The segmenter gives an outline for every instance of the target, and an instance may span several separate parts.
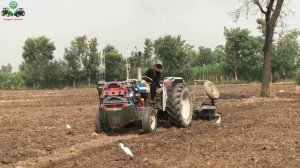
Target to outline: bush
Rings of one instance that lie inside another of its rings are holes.
[[[300,84],[300,69],[299,67],[296,71],[295,76],[295,80],[297,84]]]
[[[21,88],[25,86],[25,82],[23,78],[23,74],[20,72],[17,72],[13,73],[0,73],[0,89],[17,89]]]

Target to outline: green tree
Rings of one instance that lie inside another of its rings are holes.
[[[200,46],[198,49],[198,65],[203,66],[209,65],[214,63],[215,61],[213,57],[212,51],[211,48],[207,48],[207,47]]]
[[[250,31],[246,29],[237,28],[231,29],[226,29],[225,27],[224,33],[226,40],[225,48],[226,58],[225,60],[230,67],[233,75],[233,77],[236,81],[238,78],[238,72],[240,72],[243,79],[249,80],[253,79],[253,76],[259,76],[257,70],[260,69],[261,53],[259,49],[261,43],[260,42],[259,38],[254,37],[250,35]]]
[[[300,31],[298,30],[291,30],[286,32],[285,32],[280,35],[279,39],[275,48],[275,53],[273,54],[272,61],[272,73],[275,80],[277,80],[283,78],[292,78],[297,67],[298,67],[300,58],[300,46],[298,40],[297,41],[299,34],[300,36]]]
[[[94,80],[95,81],[97,73],[97,68],[98,62],[97,57],[98,59],[98,48],[97,50],[98,43],[96,38],[92,38],[88,43],[88,49],[87,53],[83,54],[81,58],[82,58],[82,62],[84,67],[85,76],[86,75],[88,79],[88,84],[90,87],[91,79],[92,77]]]
[[[158,59],[160,59],[164,65],[164,70],[165,74],[170,74],[172,70],[173,71],[187,64],[187,55],[186,51],[184,47],[185,45],[185,41],[181,39],[181,36],[175,36],[167,35],[163,37],[161,37],[154,42],[155,54],[157,55]]]
[[[243,55],[243,51],[245,48],[245,44],[249,37],[250,32],[246,29],[242,29],[238,28],[232,29],[234,28],[229,29],[225,28],[224,31],[224,33],[226,41],[225,47],[226,59],[227,64],[231,67],[232,75],[233,73],[233,78],[236,80],[238,80],[238,75],[237,68],[240,61],[240,59]]]
[[[224,63],[226,58],[225,47],[222,45],[217,45],[212,54],[214,56],[212,57],[216,59],[215,60],[214,65],[215,63],[219,64]]]
[[[0,74],[1,72],[6,73],[12,73],[12,67],[10,63],[6,64],[8,65],[2,65],[0,70]]]
[[[46,73],[45,76],[44,77],[47,84],[47,87],[55,87],[59,86],[62,87],[66,79],[67,73],[67,67],[65,63],[61,60],[53,60],[49,62],[45,68],[45,71],[48,72],[52,72],[50,73]]]
[[[73,86],[74,88],[76,84],[76,80],[79,78],[80,74],[81,63],[81,59],[84,60],[87,56],[88,48],[87,37],[85,36],[78,36],[80,37],[76,37],[71,43],[71,45],[69,48],[65,48],[64,59],[65,59],[68,71],[68,75],[70,75],[73,79]]]
[[[45,68],[53,58],[53,52],[55,49],[54,43],[49,41],[51,40],[44,36],[41,36],[37,38],[29,38],[25,41],[25,45],[23,47],[23,51],[22,56],[24,60],[24,61],[21,66],[21,70],[22,70],[27,74],[25,75],[27,84],[31,84],[35,87],[41,83],[43,84],[45,74],[50,73],[46,71],[45,72]]]
[[[234,12],[237,19],[239,18],[240,14],[246,13],[244,14],[248,15],[252,9],[256,11],[258,8],[262,14],[264,15],[265,27],[264,39],[263,54],[264,55],[263,72],[261,90],[261,94],[259,94],[263,97],[269,97],[270,95],[270,87],[269,87],[271,79],[271,73],[272,45],[274,32],[279,15],[280,17],[282,7],[284,3],[284,0],[267,0],[269,1],[261,0],[244,0],[242,6],[239,8]],[[254,4],[257,8],[252,8]]]
[[[105,57],[105,80],[108,81],[118,80],[125,79],[125,71],[124,62],[120,53],[111,45],[107,45],[103,50]]]
[[[185,51],[187,54],[187,66],[189,66],[190,68],[190,66],[194,67],[197,66],[197,62],[198,54],[194,49],[194,46],[193,46],[189,44],[185,44],[184,49],[185,47]]]
[[[153,43],[151,39],[146,38],[144,44],[145,45],[144,50],[144,59],[147,60],[151,60],[153,54],[154,48]]]

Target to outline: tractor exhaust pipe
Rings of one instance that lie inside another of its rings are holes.
[[[141,81],[142,80],[141,69],[142,68],[138,67],[138,71],[137,76],[138,81]]]

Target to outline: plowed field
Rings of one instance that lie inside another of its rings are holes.
[[[182,129],[160,123],[157,132],[152,134],[144,134],[140,128],[125,128],[108,135],[104,134],[94,134],[94,127],[95,113],[98,107],[97,89],[32,90],[18,91],[0,91],[0,167],[55,167],[59,168],[66,167],[176,167],[282,167],[299,167],[300,163],[300,89],[290,84],[276,84],[272,86],[272,98],[259,98],[260,84],[234,85],[217,85],[220,92],[220,98],[217,102],[217,112],[222,114],[221,126],[216,129],[213,125],[214,121],[192,121],[191,127]],[[196,89],[196,96],[195,106],[199,106],[203,98],[203,87],[199,85]],[[121,142],[131,149],[134,155],[133,159],[128,158],[118,145]],[[72,127],[69,131],[66,127],[66,123]]]

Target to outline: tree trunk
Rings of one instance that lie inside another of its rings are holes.
[[[236,80],[238,80],[237,73],[237,66],[234,66],[234,80],[238,81]]]
[[[75,79],[74,77],[73,79],[73,86],[74,88],[76,84]]]
[[[264,58],[263,71],[263,75],[261,89],[261,97],[269,97],[270,95],[270,89],[269,85],[271,80],[271,51],[273,35],[274,28],[270,27],[270,26],[268,23],[266,27],[265,41],[264,48],[263,47]]]
[[[267,8],[267,11],[263,14],[265,14],[266,30],[265,35],[265,41],[263,49],[264,56],[263,75],[262,79],[261,92],[260,96],[263,97],[269,97],[270,95],[270,90],[271,72],[271,51],[274,29],[276,25],[277,18],[279,17],[280,13],[283,3],[284,0],[278,0],[276,6],[276,7],[272,15],[271,14],[272,10],[273,12],[273,6],[274,0],[271,0]]]
[[[88,80],[88,86],[90,86],[91,77],[89,75]]]

